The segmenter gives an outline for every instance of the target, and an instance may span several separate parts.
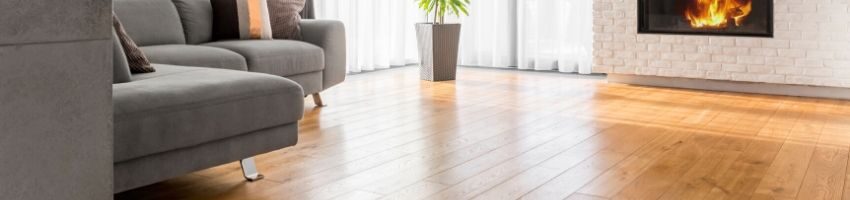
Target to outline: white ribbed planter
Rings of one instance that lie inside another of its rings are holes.
[[[418,42],[421,65],[420,71],[422,80],[435,81],[441,81],[456,80],[459,40],[461,28],[461,24],[440,24],[422,23],[416,25],[417,38]]]

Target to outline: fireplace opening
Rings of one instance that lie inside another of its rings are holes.
[[[747,36],[760,37],[773,37],[773,0],[639,0],[638,21],[639,33],[681,34],[708,35]]]

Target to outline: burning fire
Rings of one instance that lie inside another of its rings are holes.
[[[730,23],[734,23],[734,26],[740,26],[752,10],[752,0],[690,0],[692,1],[688,6],[685,12],[685,16],[689,21],[692,28],[711,28],[716,29],[727,28]]]

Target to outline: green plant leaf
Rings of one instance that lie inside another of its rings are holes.
[[[459,17],[464,16],[468,16],[469,12],[467,7],[471,2],[471,0],[413,0],[418,3],[418,7],[423,10],[426,11],[426,15],[430,16],[433,12],[434,15],[435,23],[440,23],[444,19],[447,14],[451,14]]]

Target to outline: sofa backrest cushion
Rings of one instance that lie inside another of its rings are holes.
[[[115,12],[129,34],[139,46],[144,46],[170,44],[185,44],[186,41],[180,17],[178,13],[177,9],[171,0],[114,0]]]
[[[172,0],[176,7],[180,15],[186,38],[186,42],[190,44],[199,44],[213,41],[213,9],[210,0]]]

